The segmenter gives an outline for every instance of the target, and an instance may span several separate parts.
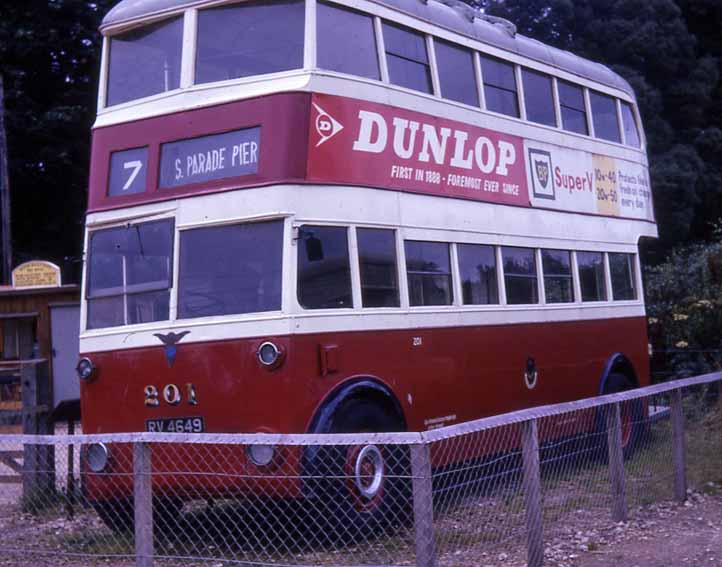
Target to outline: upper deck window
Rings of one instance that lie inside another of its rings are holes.
[[[87,328],[92,329],[167,320],[169,316],[169,299],[172,275],[172,263],[173,221],[163,220],[95,231],[90,235],[87,290],[88,304]]]
[[[300,0],[250,2],[201,10],[198,14],[198,42],[196,64],[196,83],[205,83],[303,68],[304,2]]]
[[[319,3],[317,12],[318,64],[319,68],[379,80],[380,76],[373,21],[372,17],[353,11],[323,3]]]
[[[563,129],[568,131],[586,135],[589,133],[583,89],[576,85],[562,81],[558,81],[559,100],[560,104],[562,124]]]
[[[181,231],[180,242],[178,317],[185,318],[281,310],[283,221],[271,221],[193,229]]]
[[[397,85],[427,93],[432,93],[431,75],[424,35],[384,21],[383,28],[383,34],[390,82]]]
[[[519,109],[515,71],[513,65],[489,57],[481,56],[482,75],[484,86],[484,92],[487,109],[499,113],[519,118]]]
[[[551,77],[547,75],[526,69],[523,69],[522,74],[524,89],[524,98],[527,117],[529,121],[550,126],[556,126],[556,117],[553,90],[553,83]]]
[[[442,97],[453,100],[473,106],[479,106],[478,94],[475,77],[472,52],[468,50],[440,40],[435,40],[434,43]]]
[[[590,92],[590,97],[594,128],[596,137],[606,140],[619,143],[621,142],[621,137],[615,99],[609,96],[594,92]]]
[[[637,147],[641,147],[641,141],[632,106],[626,102],[621,102],[622,117],[625,136],[625,144],[630,146]]]
[[[180,79],[183,27],[183,17],[177,17],[111,37],[109,44],[109,62],[106,106],[111,106],[179,88]]]

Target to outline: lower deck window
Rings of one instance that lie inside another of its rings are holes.
[[[637,299],[635,280],[635,263],[633,254],[619,253],[609,253],[610,274],[612,283],[612,294],[614,300],[632,300]]]
[[[347,227],[314,226],[305,225],[299,229],[298,252],[298,301],[306,309],[353,308]]]
[[[396,307],[400,306],[398,283],[395,234],[393,230],[360,228],[357,231],[357,240],[359,256],[362,302],[363,307]]]
[[[499,303],[495,250],[493,246],[461,244],[457,246],[459,261],[459,266],[464,304],[495,304]]]
[[[283,225],[283,220],[249,223],[192,229],[180,232],[180,249],[178,313],[179,318],[193,318],[197,317],[272,311],[281,310]]]
[[[450,305],[453,299],[452,292],[449,247],[448,243],[414,241],[405,241],[406,266],[408,279],[410,306]]]
[[[571,269],[571,252],[562,250],[542,250],[542,265],[544,278],[546,303],[566,303],[574,301],[572,270]]]
[[[581,291],[582,301],[586,302],[591,301],[606,301],[607,297],[606,289],[605,276],[604,258],[602,253],[594,252],[577,252],[577,261]]]
[[[503,247],[502,256],[507,299],[507,304],[535,304],[539,302],[536,259],[535,253],[533,249],[514,247]]]
[[[90,235],[87,295],[87,328],[92,329],[167,320],[169,316],[169,302],[172,273],[173,220],[142,223],[95,231]]]

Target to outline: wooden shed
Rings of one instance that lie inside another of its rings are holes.
[[[52,387],[52,411],[59,412],[59,419],[79,419],[79,386],[74,370],[78,354],[79,310],[80,289],[78,285],[62,285],[58,268],[48,262],[30,262],[20,266],[13,271],[13,286],[0,286],[0,411],[17,411],[21,410],[20,361],[35,359],[47,359]]]

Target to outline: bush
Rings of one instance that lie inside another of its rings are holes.
[[[657,266],[648,268],[645,274],[645,286],[650,339],[654,352],[652,364],[657,374],[672,377],[689,376],[722,369],[722,221],[715,226],[714,239],[710,242],[684,246],[673,250],[665,262]]]

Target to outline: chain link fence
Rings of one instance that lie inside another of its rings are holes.
[[[0,436],[0,529],[3,534],[0,549],[6,564],[91,565],[174,565],[375,566],[379,565],[458,566],[498,565],[501,557],[511,563],[541,566],[553,540],[579,537],[585,526],[611,524],[644,513],[644,506],[675,498],[683,501],[689,489],[704,491],[722,488],[722,423],[719,390],[722,372],[592,399],[532,409],[418,433],[387,433],[312,435],[114,434],[108,435]]]

